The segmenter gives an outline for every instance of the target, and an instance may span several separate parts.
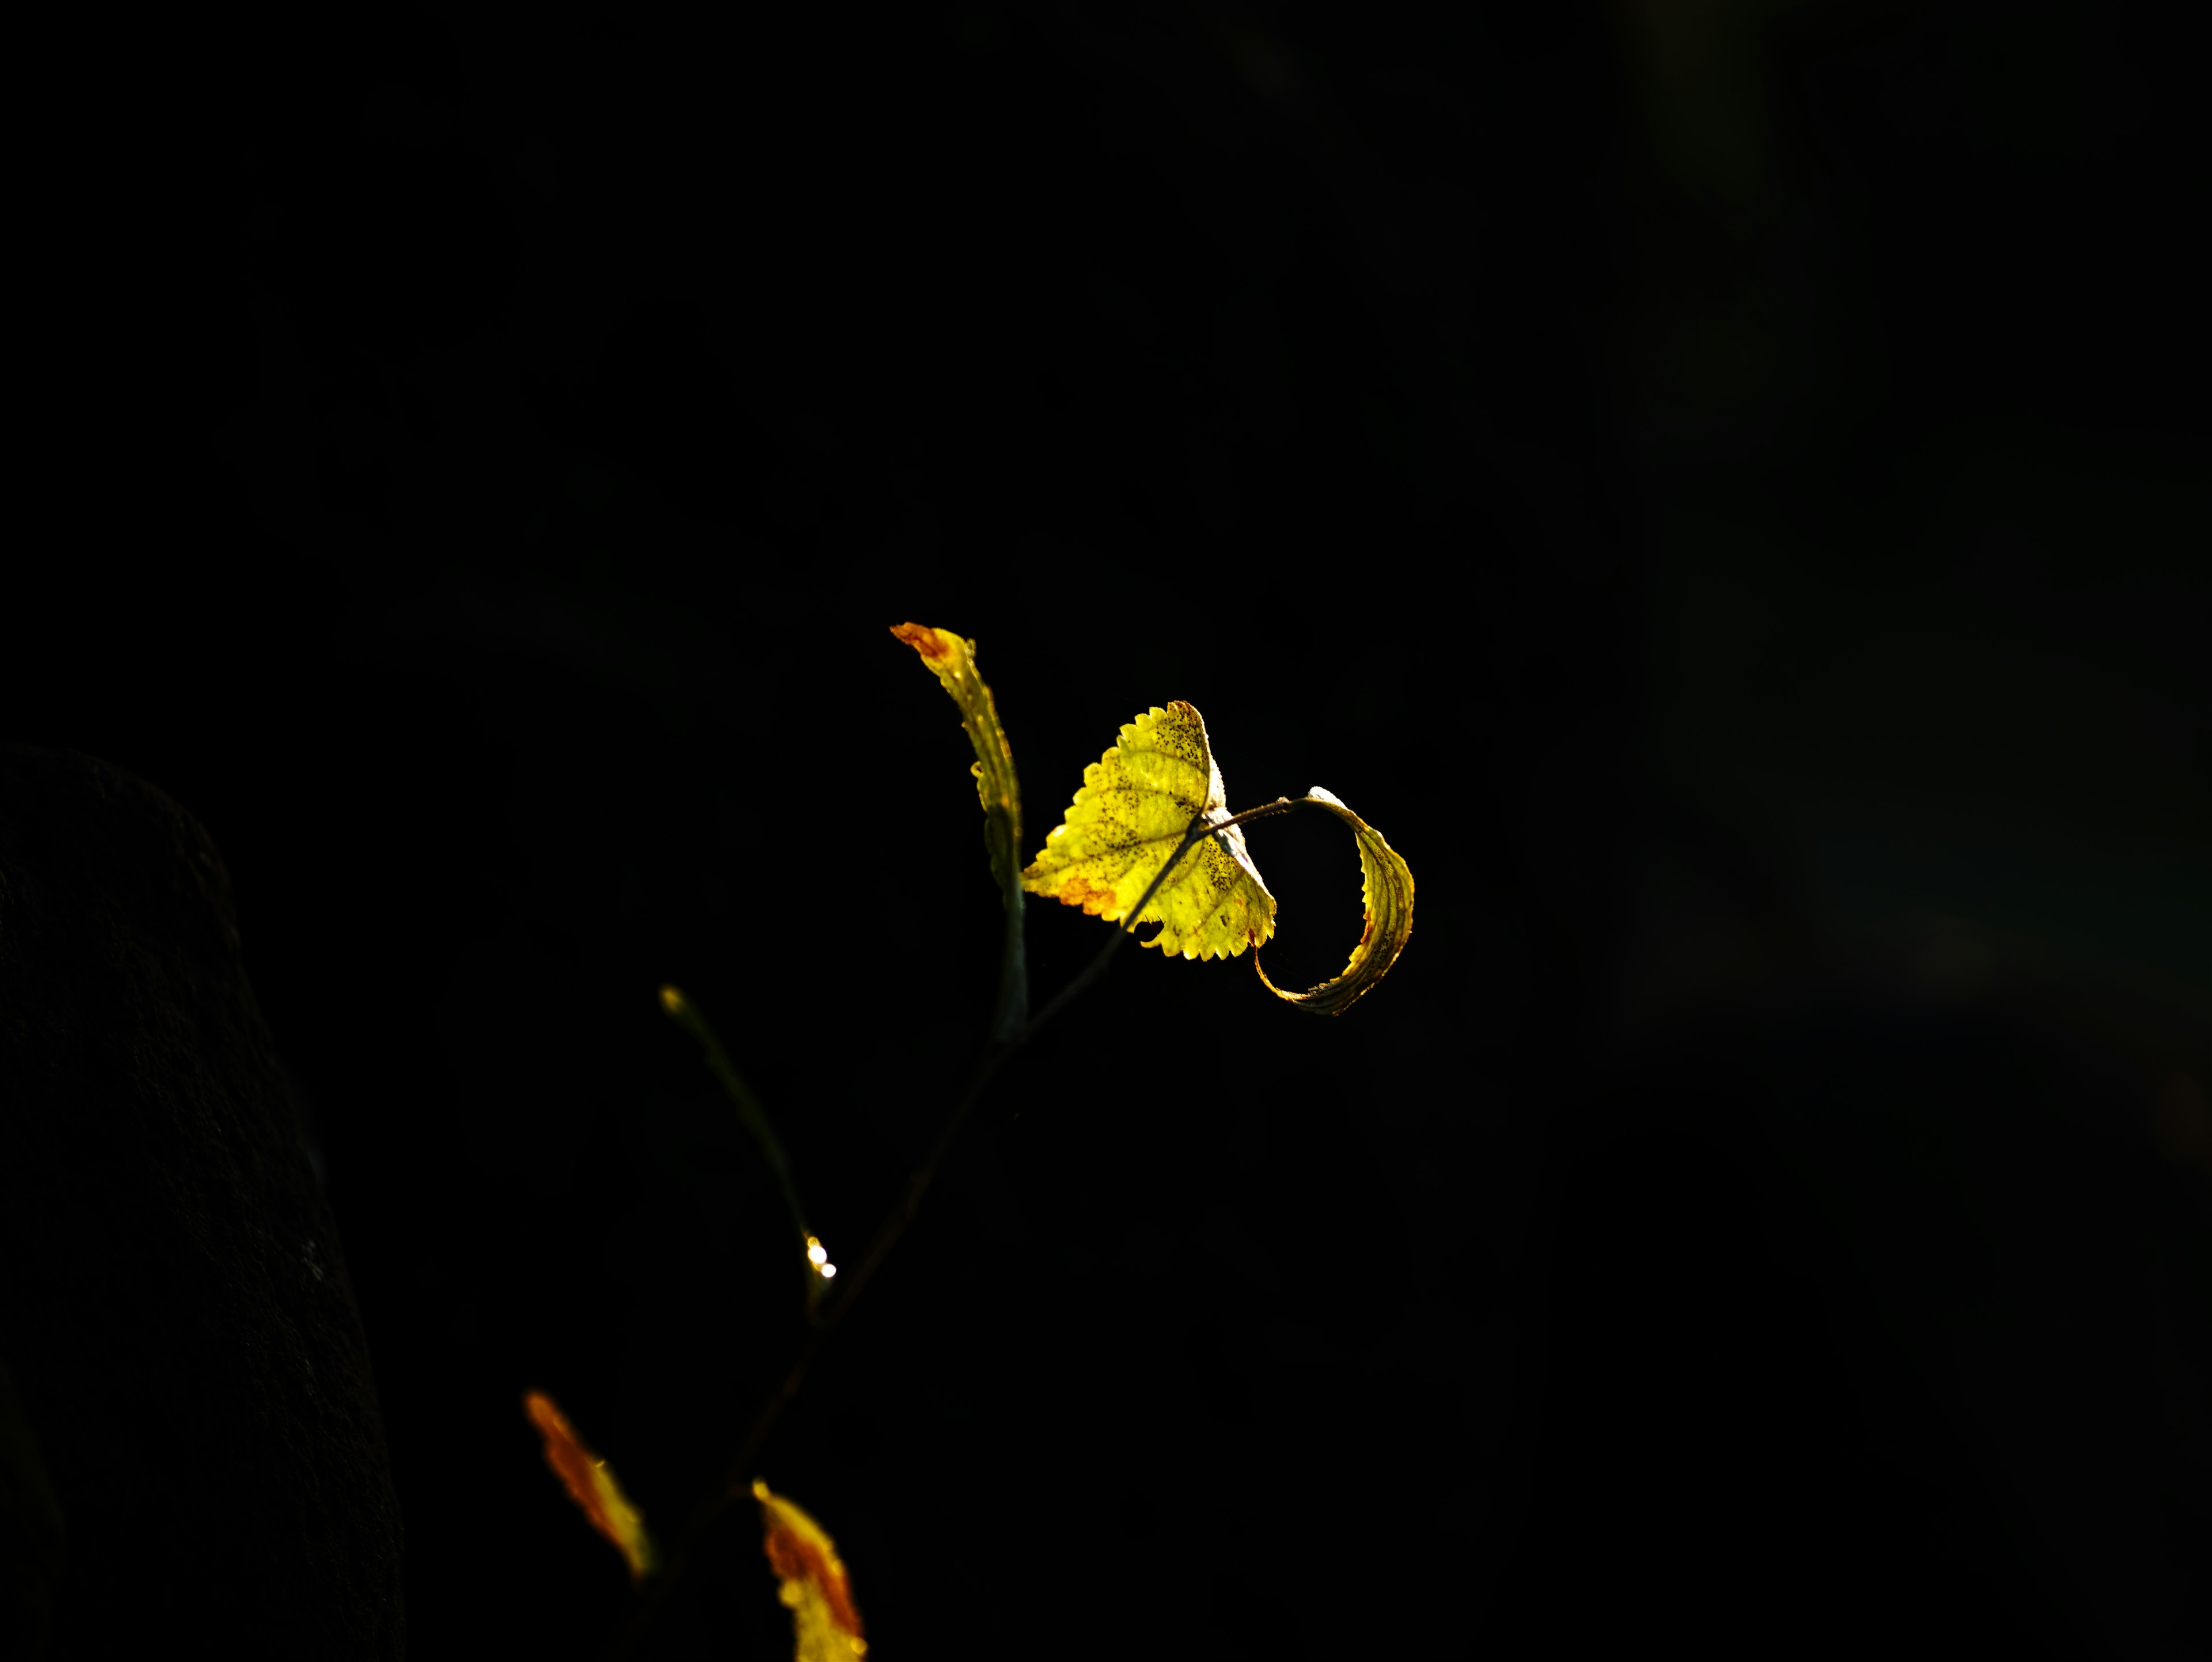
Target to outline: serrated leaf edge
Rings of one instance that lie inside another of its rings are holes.
[[[1316,785],[1303,801],[1324,807],[1352,827],[1362,861],[1364,917],[1363,933],[1343,973],[1303,994],[1286,992],[1270,981],[1255,953],[1255,971],[1271,992],[1288,1003],[1314,1014],[1341,1014],[1379,983],[1395,965],[1411,934],[1415,891],[1409,867],[1384,838],[1332,792]],[[1382,928],[1378,937],[1378,902]]]

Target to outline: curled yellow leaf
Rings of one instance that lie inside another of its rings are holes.
[[[910,622],[892,627],[891,633],[914,648],[955,702],[977,758],[971,767],[986,817],[985,838],[992,870],[1000,892],[1006,928],[1000,987],[992,1029],[994,1039],[1009,1043],[1029,1020],[1028,983],[1023,925],[1024,895],[1020,877],[1023,830],[1021,796],[1012,754],[990,689],[975,669],[975,642],[948,630]]]
[[[544,1436],[545,1461],[593,1527],[616,1546],[628,1564],[633,1584],[640,1583],[655,1567],[656,1551],[639,1512],[624,1496],[606,1463],[582,1443],[556,1403],[546,1394],[533,1390],[525,1395],[526,1412]]]
[[[1409,938],[1413,922],[1414,886],[1409,868],[1382,837],[1334,794],[1316,785],[1303,801],[1328,809],[1352,828],[1360,854],[1365,916],[1364,932],[1343,974],[1304,994],[1284,992],[1267,979],[1255,953],[1255,966],[1263,983],[1279,998],[1314,1014],[1340,1014],[1383,978]]]
[[[978,758],[971,766],[986,815],[1002,820],[1006,844],[1003,854],[994,835],[991,849],[994,871],[1007,861],[1002,881],[1010,880],[1022,841],[1020,794],[1010,746],[999,720],[993,695],[975,668],[975,643],[948,630],[909,622],[892,627],[891,633],[914,648],[955,701]]]
[[[1186,701],[1143,713],[1121,728],[1115,746],[1089,767],[1065,818],[1022,875],[1023,887],[1115,922],[1128,916],[1170,858],[1183,849],[1181,861],[1133,921],[1162,925],[1143,945],[1189,959],[1229,958],[1269,940],[1274,932],[1275,902],[1249,855],[1241,825],[1206,837],[1185,850],[1184,835],[1197,819],[1215,824],[1229,819],[1222,779],[1200,713]]]
[[[763,1551],[779,1580],[779,1598],[793,1613],[796,1662],[850,1662],[868,1649],[859,1615],[852,1601],[848,1577],[830,1537],[808,1513],[793,1503],[772,1493],[764,1482],[756,1479],[752,1491],[761,1508],[764,1532]]]

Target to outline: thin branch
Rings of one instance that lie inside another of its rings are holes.
[[[992,858],[999,877],[1005,917],[1000,983],[990,1035],[994,1044],[1015,1043],[1029,1020],[1029,988],[1024,934],[1024,894],[1020,880],[1021,865],[1013,814],[994,807],[987,820],[987,832],[992,839]]]
[[[815,1242],[784,1151],[764,1105],[735,1069],[702,1010],[676,986],[664,984],[659,991],[665,1012],[700,1044],[708,1066],[732,1101],[740,1121],[756,1141],[776,1179],[798,1239],[799,1248],[806,1264],[807,1306],[811,1315],[819,1301],[821,1279],[809,1254]]]
[[[684,1522],[642,1598],[607,1651],[608,1662],[625,1662],[634,1655],[658,1612],[672,1593],[704,1534],[737,1496],[728,1478],[701,1497]],[[829,1330],[826,1323],[811,1327],[778,1389],[762,1403],[726,1470],[749,1470],[781,1413],[797,1392]]]
[[[909,1178],[903,1195],[881,1223],[868,1251],[840,1289],[838,1297],[810,1327],[793,1362],[776,1389],[760,1403],[724,1470],[720,1482],[699,1500],[678,1531],[647,1590],[608,1652],[609,1662],[627,1662],[682,1574],[703,1535],[731,1505],[750,1495],[751,1469],[771,1429],[798,1391],[817,1355],[917,1214],[921,1199],[992,1076],[1015,1046],[994,1044],[988,1047],[927,1156]]]
[[[1194,818],[1173,855],[1165,861],[1143,894],[1089,965],[1065,987],[1030,1020],[1020,1037],[1024,1043],[1077,995],[1103,977],[1112,955],[1125,936],[1133,934],[1146,906],[1189,850],[1209,836],[1259,819],[1290,812],[1297,804],[1284,797],[1273,801],[1215,823]]]
[[[840,1282],[835,1300],[813,1321],[778,1386],[757,1407],[716,1486],[700,1498],[680,1527],[642,1598],[609,1649],[608,1662],[628,1662],[689,1563],[703,1535],[733,1502],[750,1496],[751,1469],[771,1430],[799,1389],[819,1352],[916,1217],[922,1199],[986,1088],[1005,1062],[1075,997],[1102,977],[1113,953],[1187,853],[1206,837],[1250,822],[1288,813],[1308,799],[1279,799],[1217,822],[1194,819],[1139,899],[1092,961],[1043,1008],[1003,1038],[994,1036],[926,1156],[910,1175],[900,1198],[884,1218],[861,1260]],[[703,1020],[672,988],[663,989],[664,1003],[707,1048],[708,1059],[750,1127],[755,1122],[797,1217],[797,1198],[764,1112],[728,1062]],[[1003,962],[1000,1014],[1008,1011],[1011,977],[1018,973],[1019,996],[1026,997],[1026,971],[1016,970],[1022,950],[1022,916],[1018,890],[1008,902],[1007,962]]]

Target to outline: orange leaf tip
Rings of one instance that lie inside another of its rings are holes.
[[[655,1551],[640,1512],[626,1498],[605,1462],[580,1440],[553,1398],[532,1390],[525,1394],[526,1412],[544,1438],[544,1459],[591,1525],[617,1547],[627,1563],[634,1584],[641,1583],[654,1567]]]

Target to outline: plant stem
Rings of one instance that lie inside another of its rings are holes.
[[[927,1155],[909,1178],[903,1196],[882,1221],[868,1250],[833,1304],[811,1324],[779,1385],[758,1405],[718,1485],[702,1497],[684,1520],[641,1603],[635,1608],[608,1652],[609,1662],[627,1662],[688,1564],[701,1538],[729,1506],[750,1495],[751,1468],[771,1429],[798,1391],[816,1356],[917,1213],[921,1199],[992,1076],[1016,1046],[994,1043],[988,1045]]]
[[[714,1032],[698,1007],[677,987],[664,984],[659,991],[665,1012],[700,1044],[708,1066],[732,1100],[740,1121],[759,1147],[777,1182],[804,1257],[814,1239],[784,1151],[763,1105],[734,1068]],[[813,1306],[812,1283],[818,1279],[808,1260],[809,1308]]]
[[[991,1028],[993,1044],[1013,1044],[1029,1021],[1029,991],[1024,932],[1024,893],[1020,882],[1021,866],[1014,814],[994,809],[986,825],[994,843],[994,865],[998,868],[1005,918],[1000,984]]]
[[[1258,819],[1288,813],[1298,804],[1279,797],[1274,801],[1215,823],[1194,819],[1177,848],[1162,867],[1139,899],[1090,965],[1058,993],[1029,1023],[1020,1037],[1025,1042],[1079,994],[1103,977],[1113,953],[1125,936],[1134,933],[1138,919],[1156,893],[1189,850],[1208,836]]]
[[[926,1156],[910,1175],[900,1198],[883,1219],[861,1260],[841,1282],[836,1300],[812,1322],[777,1388],[760,1403],[715,1487],[704,1495],[688,1514],[645,1595],[609,1649],[608,1662],[629,1662],[708,1529],[736,1501],[750,1496],[751,1468],[774,1426],[799,1390],[820,1350],[917,1215],[921,1202],[985,1089],[1004,1062],[1077,995],[1103,977],[1113,953],[1186,854],[1205,837],[1252,821],[1291,812],[1304,800],[1279,799],[1215,823],[1195,819],[1173,853],[1092,961],[1036,1014],[1003,1038],[994,1036]],[[672,989],[664,989],[664,1003],[700,1040],[750,1127],[757,1123],[796,1218],[797,1198],[763,1110],[738,1079],[702,1018]],[[1018,893],[1009,902],[1006,950],[1011,959],[1022,951]],[[1002,978],[1000,1012],[1007,1009],[1007,982]]]

